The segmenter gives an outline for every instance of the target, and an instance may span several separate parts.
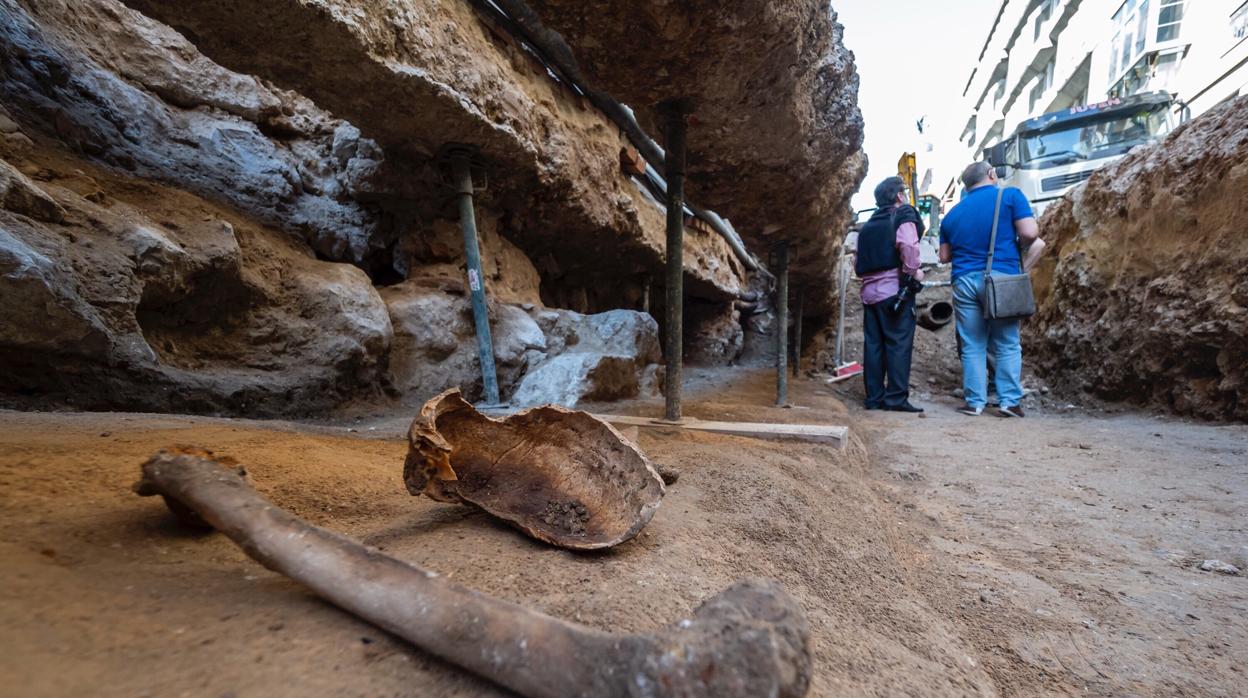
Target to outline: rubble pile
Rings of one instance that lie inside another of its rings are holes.
[[[1052,384],[1107,399],[1159,406],[1180,414],[1212,419],[1248,420],[1248,257],[1248,239],[1242,226],[1244,202],[1248,200],[1248,97],[1239,97],[1180,127],[1159,144],[1134,151],[1118,163],[1100,171],[1045,214],[1039,225],[1054,252],[1035,274],[1039,313],[1025,325],[1027,352]]]

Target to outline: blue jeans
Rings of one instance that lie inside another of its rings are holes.
[[[966,402],[972,407],[984,407],[987,403],[987,356],[990,351],[995,358],[995,373],[996,387],[1001,407],[1011,407],[1019,404],[1023,396],[1021,383],[1022,357],[1019,320],[985,320],[978,296],[983,285],[984,272],[972,272],[962,276],[953,282],[953,293],[957,330],[962,343],[963,384]]]

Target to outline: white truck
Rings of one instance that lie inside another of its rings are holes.
[[[997,167],[1002,184],[1019,188],[1028,198],[1038,216],[1049,203],[1060,198],[1075,185],[1090,178],[1094,171],[1120,159],[1134,147],[1159,140],[1172,130],[1177,120],[1174,113],[1175,99],[1167,92],[1152,92],[1049,113],[1023,122],[1010,137],[988,149],[986,155],[989,163]]]

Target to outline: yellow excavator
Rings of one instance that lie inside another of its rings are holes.
[[[928,221],[927,227],[930,234],[934,234],[939,228],[941,209],[941,202],[938,196],[930,194],[919,194],[920,189],[919,185],[916,152],[903,153],[898,162],[897,175],[903,179],[907,185],[910,202]]]

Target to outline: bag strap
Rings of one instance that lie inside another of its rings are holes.
[[[991,276],[992,268],[995,252],[995,246],[1002,202],[1005,188],[998,186],[992,226],[990,236],[990,242],[985,273],[985,277]]]

